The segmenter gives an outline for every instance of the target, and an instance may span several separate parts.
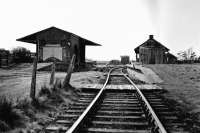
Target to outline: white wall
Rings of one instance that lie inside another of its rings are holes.
[[[60,45],[56,45],[50,44],[52,45],[47,45],[43,47],[43,60],[46,60],[47,58],[54,57],[62,61],[62,51],[63,53],[62,48]]]

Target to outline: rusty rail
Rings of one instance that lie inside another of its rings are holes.
[[[86,109],[79,117],[75,122],[66,132],[67,133],[77,133],[84,121],[89,113],[100,98],[102,95],[109,80],[109,79],[111,72],[116,68],[111,68],[108,74],[107,75],[106,81],[105,82],[103,86],[100,90],[99,92],[93,100]]]
[[[159,133],[167,133],[167,132],[163,125],[157,116],[150,104],[145,97],[141,91],[133,82],[129,77],[122,72],[123,73],[125,78],[133,85],[136,90],[138,94],[138,96],[137,94],[139,100],[140,100],[143,105],[145,109],[145,114],[146,112],[148,119],[149,117],[150,123],[154,125],[154,129],[153,127],[152,132]]]

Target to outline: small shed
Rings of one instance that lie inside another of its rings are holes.
[[[129,56],[123,55],[125,56],[121,56],[121,63],[124,64],[129,64],[130,62],[130,60]]]
[[[41,31],[31,34],[21,38],[17,39],[17,41],[20,41],[29,43],[36,44],[36,54],[39,62],[46,62],[51,61],[55,59],[59,62],[68,64],[73,54],[76,54],[76,58],[75,63],[77,67],[86,65],[85,64],[85,52],[86,46],[101,46],[101,45],[88,40],[83,38],[79,36],[61,29],[55,27],[51,27]]]
[[[170,53],[167,53],[166,56],[166,61],[168,64],[172,64],[177,63],[177,57],[174,55]]]
[[[11,60],[11,55],[9,51],[4,49],[0,49],[0,67],[8,67],[9,65],[10,63],[11,65],[12,58]]]
[[[148,40],[143,43],[134,49],[136,54],[136,61],[140,62],[144,64],[161,64],[166,63],[166,53],[168,53],[169,49],[156,40],[154,39],[153,35],[150,35]]]

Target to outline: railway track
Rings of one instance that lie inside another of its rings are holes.
[[[169,133],[185,133],[183,128],[183,124],[176,116],[176,112],[167,106],[160,97],[150,91],[143,92],[137,88],[137,87],[133,82],[126,74],[122,73],[122,68],[112,68],[109,72],[103,87],[99,90],[93,89],[84,89],[80,94],[80,99],[69,108],[56,118],[54,122],[45,128],[45,132],[50,133],[56,132],[63,133]],[[106,85],[111,84],[124,84],[123,83],[132,85],[136,88],[133,90],[129,90],[125,88],[123,90],[105,89]]]

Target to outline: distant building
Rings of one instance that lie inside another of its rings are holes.
[[[36,53],[39,62],[51,61],[55,59],[59,62],[69,64],[69,62],[73,54],[76,54],[76,59],[75,63],[77,67],[86,65],[85,64],[85,50],[86,46],[100,46],[100,44],[98,44],[83,38],[74,34],[55,27],[51,27],[24,37],[22,38],[17,39],[17,41],[19,41],[36,44]]]
[[[121,56],[121,63],[124,64],[129,64],[130,63],[130,59],[129,56]]]
[[[8,50],[0,49],[0,67],[8,67],[9,65],[10,63],[11,65],[12,58],[10,52]]]
[[[139,62],[143,63],[144,64],[158,64],[169,63],[173,60],[174,63],[175,58],[172,58],[169,53],[169,49],[156,40],[154,39],[153,35],[150,35],[148,40],[143,43],[134,49],[136,54],[136,61]]]
[[[166,56],[166,62],[172,64],[177,63],[177,57],[174,55],[170,53],[167,53]]]
[[[111,65],[121,65],[121,64],[120,60],[111,60],[111,62],[110,60],[108,64]]]

